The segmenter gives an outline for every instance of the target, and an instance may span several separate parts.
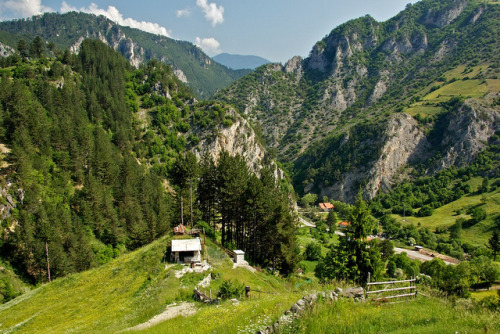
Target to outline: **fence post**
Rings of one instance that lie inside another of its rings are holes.
[[[370,285],[371,279],[371,274],[369,271],[368,276],[368,280],[367,284],[368,283],[365,290],[365,299],[369,298],[368,297],[368,293]]]

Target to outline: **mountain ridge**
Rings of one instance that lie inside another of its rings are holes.
[[[138,29],[118,25],[105,17],[78,12],[69,12],[64,14],[48,13],[26,19],[0,22],[0,42],[13,48],[17,48],[17,41],[23,38],[29,41],[35,36],[39,36],[46,41],[54,43],[60,49],[70,49],[74,52],[78,51],[79,46],[84,39],[91,38],[100,40],[122,54],[129,62],[135,66],[154,58],[171,65],[179,78],[190,86],[198,97],[206,98],[212,95],[216,90],[226,86],[230,83],[248,72],[248,70],[232,70],[214,61],[209,57],[198,47],[189,42],[176,40],[163,36],[151,34]]]
[[[260,66],[270,63],[270,61],[264,58],[258,56],[252,55],[241,55],[237,54],[221,53],[211,58],[223,65],[235,70],[242,69],[254,69]]]
[[[452,96],[477,99],[479,103],[467,102],[469,106],[486,105],[496,112],[495,102],[498,97],[498,45],[494,31],[498,32],[499,7],[493,2],[453,0],[442,1],[424,0],[411,5],[394,17],[384,22],[378,22],[369,16],[349,21],[332,30],[326,37],[315,44],[307,58],[294,57],[284,65],[278,64],[265,65],[234,83],[216,95],[218,99],[233,104],[261,129],[268,145],[276,149],[279,159],[287,164],[295,179],[294,184],[299,193],[315,192],[341,200],[352,201],[360,185],[375,184],[381,172],[372,169],[384,144],[379,138],[388,130],[386,124],[394,113],[406,112],[412,118],[420,118],[414,123],[426,133],[431,133],[440,114],[451,112],[445,104]],[[410,164],[423,163],[441,150],[433,149],[439,146],[446,156],[445,143],[451,140],[442,137],[443,143],[427,146],[428,154]],[[358,140],[340,160],[330,156],[353,137]],[[468,71],[474,69],[474,78],[458,72],[443,81],[443,76],[461,66]],[[375,191],[365,188],[365,195],[371,198],[381,187],[376,186]],[[499,127],[495,120],[490,124],[489,136]],[[369,131],[366,136],[354,136],[353,131]],[[448,93],[439,97],[430,91],[434,89]],[[441,164],[440,169],[456,163],[450,160]],[[465,155],[478,153],[462,148]],[[430,117],[426,124],[422,123],[423,116]],[[319,147],[330,153],[319,154]],[[398,168],[408,164],[401,161]],[[459,109],[462,104],[450,108]],[[426,110],[434,110],[429,116]],[[485,96],[489,91],[493,96]],[[355,178],[355,182],[345,181]],[[396,169],[389,174],[395,175]]]

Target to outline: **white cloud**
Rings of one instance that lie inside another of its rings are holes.
[[[18,14],[23,17],[37,15],[41,14],[45,12],[54,11],[49,7],[42,5],[41,0],[10,0],[0,3],[0,13],[4,8],[11,11],[16,14]]]
[[[98,15],[102,15],[122,26],[127,26],[138,29],[155,34],[161,35],[165,36],[170,37],[170,32],[165,28],[156,23],[144,21],[138,21],[132,18],[124,18],[117,8],[113,6],[109,6],[106,10],[99,8],[97,4],[93,3],[92,2],[88,8],[83,7],[79,9],[70,5],[63,1],[60,10],[62,14],[69,11],[78,11]]]
[[[216,39],[212,38],[205,38],[201,39],[200,37],[196,37],[195,41],[195,45],[199,47],[205,52],[211,56],[214,55],[221,53],[221,50],[219,49],[220,45],[220,44]]]
[[[201,8],[205,15],[205,18],[212,23],[212,27],[219,23],[223,23],[224,19],[223,15],[224,13],[224,7],[220,6],[216,6],[218,5],[214,3],[207,3],[207,0],[197,0],[196,2],[197,6]]]
[[[188,16],[192,13],[191,12],[189,9],[180,9],[182,10],[178,10],[176,11],[176,15],[179,19],[181,17]]]

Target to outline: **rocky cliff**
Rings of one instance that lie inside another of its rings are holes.
[[[218,94],[217,98],[237,106],[262,132],[267,144],[276,148],[280,159],[294,163],[295,186],[300,193],[312,191],[338,199],[350,200],[362,184],[368,197],[372,197],[381,190],[388,190],[400,176],[403,169],[414,164],[424,164],[433,157],[428,173],[452,166],[462,166],[471,162],[497,128],[498,105],[491,101],[497,97],[498,57],[500,52],[496,37],[489,32],[498,30],[500,10],[497,5],[463,0],[424,0],[408,7],[393,18],[385,22],[378,22],[368,16],[348,22],[336,28],[323,39],[315,44],[307,58],[295,57],[284,65],[270,64],[241,79]],[[342,136],[347,142],[354,137],[349,134],[357,125],[371,122],[384,129],[381,137],[355,136],[354,143],[348,143],[349,153],[340,146]],[[442,104],[454,96],[474,97],[452,112],[446,112]],[[480,74],[473,77],[466,74],[464,68],[471,72],[475,63]],[[449,87],[432,96],[430,88],[437,89],[443,86]],[[444,77],[463,80],[463,83],[445,82]],[[476,87],[471,90],[455,89],[469,85]],[[444,135],[436,136],[438,126]],[[342,154],[341,158],[333,158],[332,154]],[[487,91],[495,97],[485,98]],[[469,78],[477,81],[466,83]],[[416,103],[429,96],[424,102]],[[481,89],[476,84],[484,85]]]
[[[205,130],[200,130],[193,132],[197,135],[202,138],[198,146],[193,149],[199,160],[204,154],[209,153],[216,162],[222,151],[226,151],[232,156],[239,154],[244,157],[250,169],[256,171],[260,170],[266,151],[264,147],[258,140],[254,131],[246,119],[242,117],[231,107],[227,113],[234,120],[230,126],[225,126],[222,124],[217,125],[215,129]]]

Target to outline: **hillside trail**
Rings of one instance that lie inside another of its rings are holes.
[[[120,332],[130,331],[143,330],[151,327],[162,322],[167,320],[181,315],[185,317],[193,315],[197,312],[196,308],[195,303],[184,302],[178,305],[176,304],[169,305],[165,311],[155,316],[149,320],[133,327],[128,328]]]

